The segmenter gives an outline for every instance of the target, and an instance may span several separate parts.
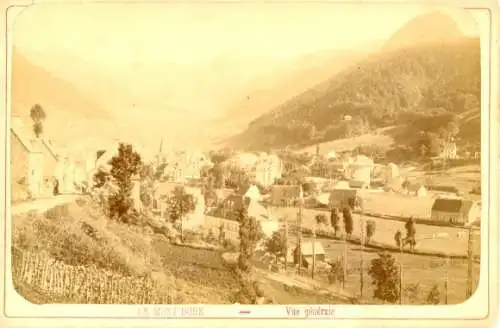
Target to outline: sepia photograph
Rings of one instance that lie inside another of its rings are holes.
[[[471,10],[425,5],[262,3],[34,3],[18,12],[9,34],[9,80],[7,193],[11,284],[18,295],[31,304],[242,305],[287,305],[285,316],[333,316],[331,305],[458,305],[472,297],[483,279],[481,225],[489,224],[482,196],[490,191],[487,179],[488,148],[481,129],[489,129],[482,106],[482,46],[477,20]],[[292,305],[308,305],[307,310]]]

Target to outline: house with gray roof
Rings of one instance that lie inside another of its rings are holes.
[[[437,198],[434,202],[431,211],[431,220],[438,221],[447,222],[451,224],[460,225],[467,225],[480,220],[481,212],[480,204],[476,201],[458,198]]]

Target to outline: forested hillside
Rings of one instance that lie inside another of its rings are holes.
[[[467,142],[478,142],[480,138],[480,47],[478,39],[465,37],[388,51],[375,55],[353,67],[349,68],[314,88],[284,103],[268,113],[253,121],[242,135],[236,136],[232,141],[233,146],[249,148],[262,148],[272,146],[296,145],[331,140],[363,134],[378,128],[392,126],[405,127],[393,130],[403,141],[408,139],[401,138],[400,132],[411,135],[418,131],[437,133],[451,122],[454,122],[457,136]]]

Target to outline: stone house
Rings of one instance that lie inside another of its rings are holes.
[[[11,142],[11,158],[10,162],[12,191],[12,200],[21,200],[26,198],[28,192],[33,197],[46,197],[53,195],[54,181],[59,159],[50,142],[46,140],[42,137],[36,138],[31,130],[29,126],[24,125],[21,119],[17,117],[12,117],[10,132]]]

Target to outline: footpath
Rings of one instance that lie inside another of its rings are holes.
[[[70,195],[59,195],[51,197],[32,200],[16,204],[11,206],[11,215],[19,215],[28,213],[33,211],[42,213],[46,211],[59,205],[62,205],[70,203],[74,201],[82,195],[72,194]]]

